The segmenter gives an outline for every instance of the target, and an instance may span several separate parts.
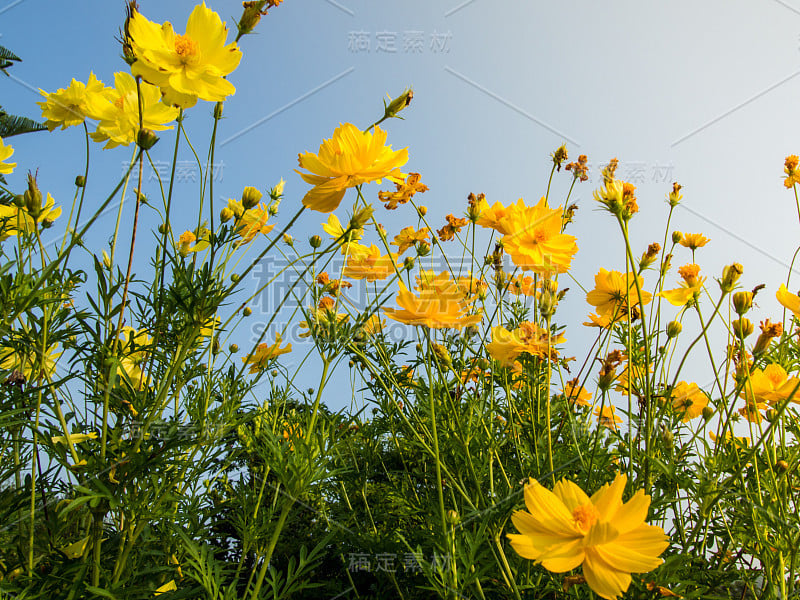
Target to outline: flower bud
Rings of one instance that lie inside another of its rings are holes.
[[[387,105],[384,100],[385,110],[384,119],[398,117],[398,114],[408,106],[413,98],[413,89],[406,89],[401,95],[394,99]]]
[[[274,216],[278,214],[279,207],[280,203],[279,201],[274,201],[268,208],[268,212],[270,216]]]
[[[771,423],[776,420],[777,416],[777,412],[774,408],[770,408],[765,411],[765,415],[764,415],[766,420]]]
[[[243,207],[247,210],[254,207],[258,204],[261,199],[263,195],[259,190],[252,186],[248,186],[244,188],[241,200]]]
[[[682,324],[677,321],[672,321],[667,324],[666,332],[669,339],[677,337],[682,331]]]
[[[349,230],[355,230],[362,229],[374,212],[374,208],[370,205],[358,210],[351,218],[349,224]]]
[[[749,319],[745,318],[740,318],[732,321],[731,325],[735,335],[741,339],[745,338],[752,334],[754,330],[754,325]]]
[[[460,521],[460,517],[458,512],[451,509],[446,514],[447,522],[452,525],[457,525]]]
[[[680,191],[683,187],[676,182],[674,182],[672,192],[668,196],[668,201],[669,205],[673,208],[681,201],[682,197]]]
[[[405,258],[403,264],[404,268],[410,271],[414,268],[415,260],[414,258],[409,256]]]
[[[239,349],[238,345],[234,343],[232,343],[231,345],[230,343],[229,349],[230,353],[234,354],[238,353]]]
[[[36,178],[30,173],[28,173],[28,188],[23,194],[25,210],[35,219],[41,214],[42,208],[42,194],[38,187]]]
[[[218,120],[222,118],[223,112],[223,103],[222,101],[218,101],[215,105],[213,115],[215,120]]]
[[[420,218],[424,217],[427,213],[427,208],[428,207],[421,205],[417,208],[417,212]]]
[[[260,21],[261,17],[267,14],[266,9],[261,9],[259,6],[260,3],[255,0],[249,0],[243,2],[244,11],[238,23],[239,36],[251,33]]]
[[[778,460],[775,465],[775,469],[780,473],[784,473],[789,470],[789,464],[784,460]]]
[[[733,294],[733,302],[736,313],[741,316],[748,312],[752,306],[753,296],[752,292],[748,291],[741,291]]]
[[[103,264],[107,269],[111,269],[112,265],[111,259],[107,252],[104,250],[102,250],[103,260]]]
[[[163,223],[158,226],[158,230],[162,235],[166,234],[169,230],[169,226],[167,223]]]
[[[220,215],[220,219],[223,224],[227,222],[234,217],[234,212],[230,207],[226,207],[221,210]]]
[[[156,144],[159,139],[157,135],[151,130],[147,128],[142,128],[137,135],[137,144],[141,149],[146,151],[150,149]]]
[[[558,171],[560,170],[562,163],[568,159],[568,152],[565,144],[563,144],[555,150],[551,155],[552,160]]]
[[[674,443],[674,434],[666,429],[661,432],[661,436],[662,440],[667,448],[672,448]]]
[[[418,256],[426,256],[430,253],[431,247],[428,243],[424,241],[420,241],[415,245],[416,251]]]
[[[214,336],[213,340],[212,341],[212,346],[211,350],[213,354],[218,354],[220,350],[220,344],[218,336]]]
[[[710,407],[709,406],[705,406],[702,410],[702,415],[705,420],[708,421],[712,418],[714,414],[714,410]]]
[[[720,282],[720,288],[725,293],[731,292],[741,276],[743,272],[743,268],[741,264],[737,263],[733,263],[730,265],[725,267],[723,270],[722,278]]]
[[[243,310],[243,316],[245,317],[249,317],[252,313],[252,309],[249,307],[245,307]]]
[[[322,241],[319,235],[314,235],[310,237],[309,242],[312,248],[316,249],[320,247],[322,242]]]
[[[84,176],[82,175],[78,175],[75,180],[75,186],[79,188],[83,188],[86,184],[86,180]]]
[[[677,244],[681,242],[683,236],[682,232],[678,231],[673,231],[671,237],[673,244]]]
[[[452,363],[452,359],[449,352],[445,346],[438,344],[432,344],[432,349],[435,356],[440,362],[449,367]]]
[[[293,239],[291,235],[287,233],[285,233],[283,237],[283,240],[285,244],[289,246],[293,246]]]

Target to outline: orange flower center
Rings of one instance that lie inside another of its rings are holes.
[[[599,513],[594,505],[590,503],[576,507],[572,513],[575,525],[583,532],[588,532],[592,525],[596,523],[599,518]]]
[[[117,109],[122,110],[123,108],[124,102],[124,98],[125,97],[121,96],[116,100],[115,100],[113,104]]]
[[[197,42],[185,35],[176,35],[174,44],[176,53],[180,56],[183,63],[185,64],[196,58],[199,53],[199,48]]]

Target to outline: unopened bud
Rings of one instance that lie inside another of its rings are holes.
[[[420,241],[415,245],[416,251],[418,256],[426,256],[430,253],[431,247],[428,243],[424,241]]]
[[[256,0],[249,0],[243,2],[244,11],[238,23],[239,35],[245,35],[251,33],[258,23],[263,15],[266,15],[266,10],[260,9],[259,4]]]
[[[362,229],[374,212],[374,208],[370,205],[357,211],[351,218],[349,224],[349,229],[354,230]]]
[[[458,524],[460,521],[460,517],[458,512],[454,510],[449,510],[446,514],[447,520],[449,524],[454,525]]]
[[[672,192],[668,196],[668,202],[670,206],[674,208],[681,201],[682,197],[680,193],[682,186],[675,182],[673,184],[673,188]]]
[[[769,409],[765,411],[765,415],[764,415],[766,420],[771,423],[776,420],[777,416],[777,412],[774,408],[769,408]]]
[[[722,278],[720,282],[720,288],[725,293],[731,292],[741,276],[743,272],[743,268],[741,264],[737,263],[726,266],[723,270]]]
[[[410,271],[414,268],[415,260],[414,258],[409,256],[405,258],[403,264],[404,268]]]
[[[740,317],[749,311],[752,306],[753,297],[753,293],[749,291],[740,291],[733,294],[733,302],[735,310]]]
[[[672,448],[674,443],[674,435],[671,431],[667,430],[663,430],[661,434],[662,440],[667,448]]]
[[[712,418],[714,414],[714,410],[711,407],[707,406],[702,409],[702,415],[705,420],[708,421]]]
[[[167,223],[163,223],[158,226],[158,230],[162,235],[166,234],[169,230],[169,226]]]
[[[748,319],[743,317],[739,319],[732,321],[731,325],[736,336],[742,339],[747,337],[752,334],[754,330],[754,326],[752,322]]]
[[[220,344],[218,336],[215,336],[212,341],[212,347],[211,349],[213,354],[218,354],[220,350]]]
[[[287,233],[283,235],[283,239],[284,243],[289,246],[293,246],[293,239],[291,235]]]
[[[220,215],[220,219],[223,224],[227,222],[234,217],[234,211],[230,207],[226,207],[221,210]]]
[[[25,210],[35,219],[41,214],[42,206],[42,195],[38,187],[36,178],[30,173],[28,173],[28,188],[23,194]]]
[[[84,176],[82,175],[78,175],[75,180],[75,186],[79,188],[83,188],[86,184],[86,180]]]
[[[669,339],[677,337],[682,331],[682,324],[677,321],[672,321],[667,324],[666,332]]]
[[[681,242],[683,236],[682,232],[678,231],[673,231],[671,237],[673,244],[677,244]]]
[[[234,354],[238,353],[239,349],[238,345],[234,343],[232,344],[230,344],[229,349],[230,353]]]
[[[417,212],[421,219],[423,217],[427,214],[427,207],[422,205],[421,204],[418,208],[417,206]]]
[[[438,344],[432,344],[432,347],[434,354],[439,361],[445,365],[448,366],[452,364],[452,359],[449,352],[445,346]]]
[[[776,463],[775,468],[778,472],[783,473],[784,473],[789,470],[789,464],[784,460],[778,460]]]
[[[261,199],[263,195],[259,190],[252,186],[248,186],[244,188],[241,199],[243,207],[247,210],[256,206]]]
[[[322,241],[319,235],[314,235],[310,237],[309,242],[312,248],[316,249],[320,247],[322,242]]]
[[[245,307],[243,310],[243,316],[245,317],[249,317],[252,313],[252,309],[249,307]]]
[[[219,101],[215,104],[213,116],[215,120],[218,120],[222,118],[223,112],[223,102]]]
[[[151,130],[147,128],[142,128],[137,135],[137,145],[142,149],[146,151],[152,148],[156,144],[159,139],[157,135]]]
[[[384,100],[385,110],[384,118],[393,118],[398,116],[398,114],[408,106],[413,98],[413,90],[407,88],[401,95],[391,101],[387,106]]]

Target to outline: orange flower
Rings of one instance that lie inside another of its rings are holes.
[[[418,192],[423,193],[429,189],[426,185],[420,183],[421,174],[417,173],[409,173],[405,181],[400,178],[389,177],[395,182],[396,188],[396,192],[389,192],[379,191],[378,196],[381,201],[386,202],[385,209],[393,210],[397,208],[398,204],[405,204]]]
[[[391,177],[398,178],[403,176],[399,168],[409,160],[407,148],[396,151],[385,145],[387,133],[375,125],[374,133],[361,131],[354,125],[347,123],[339,126],[334,132],[332,138],[323,141],[317,154],[307,153],[299,154],[298,159],[300,168],[309,170],[310,174],[297,171],[306,182],[315,186],[303,197],[303,206],[322,212],[331,212],[338,207],[347,189],[366,183],[375,182],[380,183],[382,178]]]
[[[398,251],[400,254],[417,243],[426,241],[429,237],[429,229],[425,227],[415,231],[414,226],[409,226],[402,229],[400,233],[394,237],[392,244],[398,246]]]
[[[363,279],[369,282],[385,279],[395,272],[395,268],[399,255],[394,253],[382,255],[380,249],[374,244],[369,247],[356,243],[350,245],[350,253],[347,259],[347,263],[342,272],[342,276],[358,280]]]
[[[519,198],[517,202],[506,208],[500,202],[496,202],[490,207],[484,196],[478,203],[476,207],[479,215],[476,224],[485,228],[492,228],[504,235],[509,233],[501,223],[502,219],[516,211],[527,208],[522,198]]]
[[[589,401],[592,396],[584,387],[578,385],[578,377],[568,381],[563,393],[570,404],[582,407],[587,407],[591,405]]]
[[[611,405],[606,405],[601,410],[599,407],[595,408],[594,413],[598,420],[598,424],[609,428],[613,430],[617,430],[617,425],[624,421],[616,415],[615,407]]]
[[[448,214],[446,219],[448,223],[441,229],[436,231],[440,241],[449,241],[454,239],[456,233],[460,232],[461,228],[467,225],[468,221],[466,218],[456,219],[453,214]]]
[[[797,155],[790,155],[786,157],[784,171],[787,176],[784,180],[784,184],[786,188],[791,188],[796,183],[800,183],[800,172],[797,168],[800,160]]]
[[[632,308],[639,304],[639,298],[636,286],[637,275],[630,273],[625,275],[617,271],[608,271],[602,268],[595,276],[595,288],[587,294],[587,302],[596,308],[599,317],[615,320],[627,315],[627,308],[628,296]],[[653,299],[650,293],[643,290],[641,297],[645,305]]]
[[[788,375],[781,365],[772,362],[763,369],[754,369],[750,374],[749,383],[745,383],[745,388],[742,393],[742,397],[745,397],[760,404],[767,403],[773,406],[785,400],[791,396],[792,401],[800,404],[800,390],[794,391],[800,384],[800,379]]]
[[[681,246],[691,249],[693,251],[700,247],[705,246],[710,240],[699,233],[687,233],[682,235],[680,242],[679,242]]]
[[[518,329],[511,331],[502,326],[496,326],[492,328],[492,341],[485,346],[489,354],[504,366],[512,367],[517,359],[523,352],[534,356],[545,357],[549,355],[552,360],[557,357],[556,346],[565,342],[566,338],[561,334],[551,335],[548,330],[530,322],[521,322]]]
[[[695,264],[688,264],[678,269],[679,274],[684,280],[679,288],[662,291],[656,295],[662,297],[675,306],[684,306],[696,301],[702,289],[705,278],[699,278],[700,267]]]

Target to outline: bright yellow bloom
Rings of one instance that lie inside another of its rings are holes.
[[[627,315],[627,302],[630,297],[631,309],[639,304],[639,297],[636,285],[637,276],[633,273],[623,274],[617,271],[608,271],[602,268],[595,276],[595,288],[587,294],[587,302],[595,308],[600,318],[604,317],[610,320],[617,320]],[[643,289],[641,298],[645,305],[651,301],[652,295]],[[643,285],[639,280],[639,286]]]
[[[339,240],[341,254],[345,254],[352,250],[352,244],[362,238],[364,232],[363,228],[359,228],[351,229],[348,233],[346,228],[342,226],[338,218],[335,214],[331,213],[328,218],[327,223],[322,223],[323,231],[332,237],[334,241]]]
[[[422,290],[418,296],[410,292],[401,281],[400,288],[396,301],[403,309],[383,308],[387,317],[409,325],[421,325],[431,328],[452,328],[459,329],[472,325],[477,325],[482,319],[482,313],[468,315],[472,301],[465,301],[463,293],[454,285],[440,293],[433,290]]]
[[[563,334],[550,335],[547,329],[540,327],[534,323],[525,321],[516,329],[511,332],[502,326],[496,326],[492,328],[492,341],[485,346],[489,354],[504,366],[511,367],[523,352],[534,356],[556,358],[557,354],[556,346],[567,341]]]
[[[617,430],[617,425],[623,422],[623,421],[616,413],[615,407],[611,405],[605,405],[601,410],[599,407],[595,408],[594,413],[598,420],[598,424],[604,426],[613,430]]]
[[[780,304],[791,311],[800,320],[800,296],[790,293],[787,289],[785,284],[782,284],[776,293],[776,297]]]
[[[358,244],[351,244],[347,262],[342,272],[342,276],[357,280],[364,279],[369,282],[385,279],[394,273],[399,255],[393,252],[387,255],[382,255],[380,249],[374,244],[369,247]]]
[[[195,232],[186,230],[179,238],[178,247],[179,251],[182,256],[186,256],[192,252],[202,251],[210,246],[210,231],[206,228],[201,226],[201,228]]]
[[[41,357],[38,349],[30,348],[29,352],[20,352],[9,346],[0,348],[0,369],[11,371],[17,371],[23,374],[26,382],[35,382],[40,377],[45,380],[52,379],[56,370],[56,362],[63,352],[56,352],[58,344],[49,346],[45,356]]]
[[[694,251],[698,248],[706,245],[710,240],[699,233],[687,233],[682,235],[680,242],[679,242],[681,246],[688,248]]]
[[[437,274],[432,270],[421,270],[416,277],[416,284],[414,289],[418,291],[432,291],[436,293],[447,294],[460,293],[464,300],[472,300],[477,295],[488,287],[485,281],[475,279],[471,273],[467,276],[459,276],[455,280],[451,279],[449,272],[445,271]]]
[[[74,79],[67,89],[60,89],[56,92],[48,93],[40,89],[41,95],[45,97],[46,101],[36,103],[42,108],[42,117],[46,120],[44,124],[51,131],[60,125],[62,129],[83,123],[86,117],[94,118],[92,107],[97,98],[102,96],[106,90],[104,84],[95,77],[91,72],[87,85]]]
[[[124,376],[132,387],[139,390],[144,385],[150,385],[150,377],[145,378],[143,367],[147,367],[148,354],[147,349],[152,343],[152,339],[144,329],[138,330],[126,325],[120,332],[118,352],[121,356],[119,363],[120,367],[119,375]]]
[[[670,290],[664,290],[656,295],[662,297],[675,306],[684,306],[696,300],[701,292],[705,278],[698,278],[700,267],[695,264],[689,264],[679,268],[679,274],[684,280],[680,283],[681,287]]]
[[[773,406],[785,400],[791,396],[793,402],[800,403],[800,379],[788,375],[781,365],[772,362],[763,369],[752,369],[749,378],[749,383],[745,383],[745,388],[741,395],[760,404],[766,403]]]
[[[308,170],[311,174],[298,172],[305,182],[315,186],[303,198],[303,206],[322,212],[330,212],[336,209],[344,196],[346,189],[374,181],[380,184],[381,178],[404,176],[398,169],[408,161],[408,152],[407,148],[396,151],[385,145],[387,133],[378,126],[374,127],[374,132],[363,132],[349,122],[339,126],[334,132],[332,138],[323,141],[317,154],[306,152],[298,156],[299,167]]]
[[[87,434],[73,433],[66,436],[54,436],[50,439],[54,445],[60,443],[65,445],[81,443],[87,440],[99,438],[97,432],[92,432]]]
[[[593,395],[586,390],[584,386],[579,386],[578,378],[568,381],[563,391],[565,397],[570,404],[582,407],[586,407],[590,406],[590,401]]]
[[[602,329],[608,328],[611,324],[611,319],[607,316],[603,316],[601,317],[593,313],[591,313],[586,317],[590,320],[587,322],[583,322],[584,326],[601,328]]]
[[[524,295],[530,297],[537,295],[534,285],[534,278],[531,276],[524,276],[520,274],[507,282],[506,289],[511,293],[515,295]]]
[[[419,242],[423,242],[428,240],[430,235],[429,229],[426,226],[415,231],[414,226],[409,226],[402,229],[400,233],[394,237],[392,244],[398,246],[398,251],[401,255],[406,250]]]
[[[2,138],[0,138],[0,175],[4,175],[11,174],[18,163],[8,163],[4,162],[13,155],[14,151],[13,147],[5,144]]]
[[[103,92],[89,96],[87,103],[91,118],[98,120],[97,130],[89,135],[97,142],[107,141],[105,149],[123,145],[129,145],[135,142],[139,129],[139,97],[135,80],[129,73],[119,72],[115,74],[115,88],[106,88]],[[142,127],[154,130],[172,129],[172,126],[164,124],[175,120],[179,110],[161,102],[161,94],[158,88],[143,81],[140,85],[142,106]]]
[[[266,369],[270,361],[283,354],[291,352],[292,348],[290,343],[281,349],[280,345],[282,341],[280,333],[275,332],[275,344],[262,343],[249,355],[242,358],[244,365],[250,364],[249,373],[253,374]]]
[[[485,198],[480,199],[476,207],[479,215],[476,224],[485,228],[492,228],[504,235],[512,232],[506,229],[501,222],[505,217],[527,208],[522,198],[519,198],[516,204],[509,205],[509,207],[504,207],[499,201],[490,206]]]
[[[17,235],[21,232],[24,234],[33,234],[37,225],[47,221],[51,223],[57,219],[62,213],[61,207],[55,207],[53,197],[48,193],[46,202],[38,216],[34,219],[25,207],[19,208],[15,204],[5,205],[0,205],[0,242],[6,239],[11,235]]]
[[[696,383],[688,383],[681,380],[672,391],[672,406],[676,414],[680,415],[683,422],[687,422],[692,419],[701,415],[702,411],[708,404],[708,398],[705,393],[701,391]]]
[[[159,25],[150,21],[138,12],[134,12],[128,23],[129,40],[136,60],[130,67],[134,76],[140,76],[146,81],[161,88],[165,103],[185,108],[193,107],[198,98],[209,101],[224,101],[226,97],[235,93],[235,87],[224,77],[237,68],[242,55],[235,41],[226,45],[227,28],[218,15],[203,4],[195,7],[188,19],[185,36],[176,34],[170,22]]]
[[[643,573],[657,568],[663,561],[658,557],[670,544],[662,528],[645,523],[651,498],[639,489],[628,502],[623,503],[622,497],[627,480],[626,475],[618,474],[612,483],[604,485],[590,498],[575,484],[562,479],[551,492],[531,478],[525,488],[524,494],[527,511],[519,510],[512,515],[512,521],[520,534],[507,534],[512,546],[520,556],[540,563],[547,570],[558,573],[566,572],[581,566],[586,582],[595,593],[606,599],[616,599],[627,590],[631,582],[631,573]]]
[[[268,235],[272,230],[275,224],[267,224],[270,215],[268,206],[263,202],[259,205],[244,211],[241,215],[236,217],[236,232],[240,237],[236,244],[238,246],[251,242],[258,234]]]
[[[562,208],[550,209],[544,196],[535,207],[518,208],[508,212],[499,222],[501,228],[507,232],[502,239],[503,247],[517,266],[544,276],[568,271],[573,256],[578,250],[574,236],[561,233],[562,223]]]

